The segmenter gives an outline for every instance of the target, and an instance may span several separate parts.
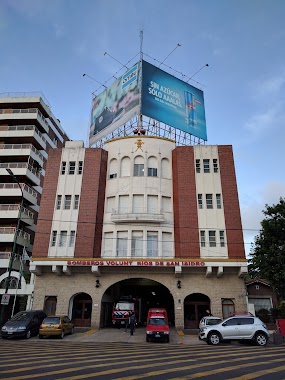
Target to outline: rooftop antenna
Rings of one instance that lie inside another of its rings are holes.
[[[143,53],[142,49],[143,43],[143,30],[141,30],[140,33],[140,60],[144,59],[143,58]]]
[[[107,88],[104,84],[98,81],[89,75],[87,74],[83,74],[83,77],[86,76],[93,80],[94,81],[102,86],[105,86],[103,87]]]
[[[205,65],[192,75],[186,82],[187,83],[197,74],[204,68],[207,67],[209,67],[209,64],[205,64]]]
[[[179,47],[181,47],[181,44],[177,43],[176,47],[170,52],[164,60],[160,63],[159,67],[163,64],[170,55]]]

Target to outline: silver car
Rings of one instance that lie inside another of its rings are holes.
[[[201,328],[199,332],[199,338],[203,340],[207,341],[208,344],[216,345],[223,341],[229,341],[233,340],[242,341],[254,341],[257,345],[261,346],[265,346],[269,338],[269,332],[266,326],[259,318],[252,316],[233,316],[215,325]]]

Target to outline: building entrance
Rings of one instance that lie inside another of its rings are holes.
[[[184,329],[196,329],[199,327],[199,323],[202,318],[207,315],[207,310],[210,310],[210,299],[206,295],[198,293],[193,294],[189,295],[185,298],[184,303]]]
[[[74,323],[75,327],[90,327],[91,325],[92,304],[92,300],[90,296],[88,294],[84,293],[80,293],[74,297],[73,303],[72,314],[72,319]]]

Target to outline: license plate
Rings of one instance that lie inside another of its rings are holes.
[[[159,338],[160,336],[160,334],[155,334],[155,337]]]
[[[9,335],[13,334],[13,332],[8,332]]]
[[[125,324],[125,322],[123,321],[121,321],[121,324]]]

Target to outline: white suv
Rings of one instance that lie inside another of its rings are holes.
[[[254,341],[257,345],[264,346],[266,345],[269,338],[269,332],[266,326],[259,318],[252,316],[233,316],[213,326],[208,326],[200,329],[199,334],[199,339],[206,340],[208,344],[216,345],[223,341],[232,341],[230,340],[246,341],[244,340]]]

